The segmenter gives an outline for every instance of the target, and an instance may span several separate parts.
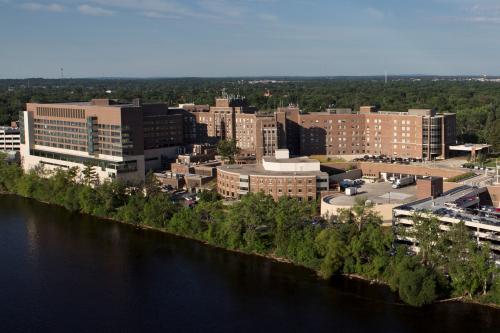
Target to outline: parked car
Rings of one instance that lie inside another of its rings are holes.
[[[361,185],[365,183],[366,182],[362,179],[355,179],[354,182],[355,185]]]

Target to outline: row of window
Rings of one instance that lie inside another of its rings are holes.
[[[38,116],[56,117],[63,118],[67,118],[84,119],[85,117],[85,110],[81,109],[56,108],[50,107],[37,107],[36,110]]]

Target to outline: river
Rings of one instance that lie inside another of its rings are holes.
[[[136,332],[140,331],[187,332],[314,332],[492,332],[500,328],[500,310],[475,305],[459,303],[445,303],[419,308],[413,308],[402,304],[388,288],[345,278],[322,281],[309,270],[257,257],[228,252],[188,240],[68,212],[60,208],[13,196],[0,196],[0,332]]]

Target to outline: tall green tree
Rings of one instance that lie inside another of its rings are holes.
[[[99,178],[95,169],[95,165],[90,163],[85,163],[82,172],[82,182],[84,185],[91,186],[97,185],[99,181]]]
[[[442,241],[441,232],[439,226],[440,224],[438,218],[431,216],[426,216],[426,213],[420,213],[416,212],[412,217],[413,226],[406,232],[406,235],[415,241],[415,245],[418,245],[419,249],[418,255],[421,259],[423,265],[434,268],[441,263],[442,255]]]
[[[235,157],[239,154],[240,150],[237,146],[237,144],[236,140],[232,139],[227,139],[223,140],[220,140],[217,145],[217,151],[224,161],[226,161],[230,164],[234,164],[235,160]]]
[[[149,196],[153,196],[159,194],[161,191],[161,183],[158,179],[154,174],[155,173],[152,170],[148,171],[145,177],[144,187],[145,193],[145,195]]]

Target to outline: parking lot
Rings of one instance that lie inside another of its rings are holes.
[[[332,204],[343,205],[352,205],[355,201],[357,197],[363,197],[366,199],[371,201],[376,204],[401,204],[415,200],[416,200],[416,186],[412,185],[396,189],[392,189],[392,183],[388,182],[380,182],[378,183],[366,183],[358,187],[358,192],[355,196],[339,195],[332,199]]]
[[[353,159],[353,161],[358,162],[377,162],[381,163],[398,164],[406,164],[408,165],[412,163],[422,163],[423,161],[422,159],[412,158],[392,157],[384,155],[366,155],[363,157],[361,157]]]

